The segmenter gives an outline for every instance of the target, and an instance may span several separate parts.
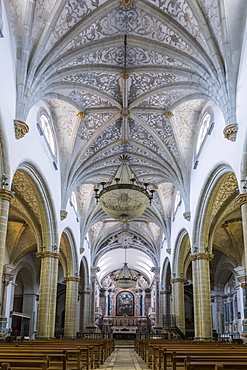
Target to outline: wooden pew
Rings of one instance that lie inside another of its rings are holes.
[[[246,346],[242,345],[231,345],[224,343],[211,343],[199,342],[185,341],[149,340],[137,340],[137,343],[135,343],[135,348],[138,352],[144,359],[147,363],[148,367],[156,370],[160,370],[167,369],[167,366],[171,367],[175,370],[177,364],[171,355],[176,351],[178,356],[181,355],[187,356],[190,355],[196,355],[201,356],[214,353],[216,355],[223,356],[227,354],[234,355],[244,356],[243,360],[247,354]]]
[[[63,348],[67,355],[66,362],[62,367],[60,366],[61,370],[65,370],[67,366],[72,366],[77,369],[81,369],[81,365],[88,370],[90,369],[93,370],[95,366],[99,367],[111,353],[113,350],[115,345],[115,341],[107,339],[95,340],[84,340],[78,339],[66,340],[62,339],[60,340],[48,340],[34,341],[13,343],[4,343],[0,345],[0,352],[2,349],[11,351],[14,347],[15,350],[24,351],[28,348],[29,352],[33,351],[41,353],[45,353],[51,356],[51,351],[55,357],[55,353],[61,353],[61,348]],[[57,368],[59,369],[58,363]]]

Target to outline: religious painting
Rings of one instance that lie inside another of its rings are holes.
[[[133,294],[127,291],[121,291],[117,296],[116,301],[117,299],[116,310],[116,315],[119,316],[133,316],[134,314],[134,298]]]

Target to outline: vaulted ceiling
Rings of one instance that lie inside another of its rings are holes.
[[[124,224],[109,219],[94,201],[92,186],[111,176],[120,162],[118,158],[124,151],[130,155],[132,168],[140,179],[159,186],[153,203],[139,219],[128,223],[128,231],[139,238],[149,249],[148,253],[154,265],[159,256],[159,250],[165,235],[169,243],[174,188],[180,190],[185,206],[185,210],[189,212],[190,177],[199,116],[206,103],[211,100],[220,107],[228,124],[236,122],[235,111],[235,90],[246,11],[246,1],[196,0],[132,0],[73,0],[9,0],[7,6],[17,67],[17,102],[16,119],[26,121],[30,108],[42,99],[47,105],[51,112],[55,129],[63,187],[61,196],[62,210],[66,207],[71,191],[76,190],[80,206],[82,236],[90,230],[90,238],[95,248],[92,255],[96,262],[98,251],[107,239],[126,229]],[[124,116],[121,108],[128,108],[128,117]],[[122,72],[131,73],[128,79],[123,78]],[[81,119],[76,115],[82,111]]]

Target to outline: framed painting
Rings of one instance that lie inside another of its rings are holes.
[[[116,298],[116,315],[119,316],[124,316],[128,315],[129,316],[133,316],[134,314],[134,297],[132,293],[127,291],[123,291],[119,293]]]

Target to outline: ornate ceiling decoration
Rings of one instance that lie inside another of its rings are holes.
[[[112,175],[118,164],[117,157],[125,151],[131,156],[133,169],[139,178],[161,186],[152,206],[143,215],[144,220],[154,222],[164,230],[171,218],[173,188],[180,190],[185,204],[189,205],[189,180],[193,159],[193,148],[199,115],[205,104],[211,100],[221,108],[227,124],[236,124],[235,108],[236,74],[240,53],[228,37],[225,27],[232,29],[234,25],[232,14],[238,16],[239,22],[236,37],[241,45],[241,31],[244,18],[241,10],[245,0],[240,0],[232,13],[230,7],[214,0],[134,0],[129,9],[122,6],[120,0],[63,0],[30,1],[26,0],[9,0],[7,9],[9,17],[17,68],[17,94],[16,119],[25,122],[30,108],[44,99],[50,108],[59,149],[59,164],[63,178],[62,209],[65,209],[72,190],[77,190],[82,212],[87,212],[86,218],[98,213],[92,234],[97,235],[111,226],[101,223],[105,217],[95,208],[93,214],[89,188]],[[123,91],[120,73],[124,71],[125,50],[124,45],[125,34],[128,39],[127,47],[126,70],[130,75],[127,101],[130,114],[128,119],[120,117],[123,106]],[[216,200],[213,212],[214,216],[234,185],[230,181]],[[34,214],[38,217],[37,206],[30,198]],[[168,117],[163,114],[169,110],[175,115]],[[85,114],[81,119],[76,116],[79,111]],[[160,233],[153,227],[153,236]],[[234,54],[234,65],[231,61]]]

